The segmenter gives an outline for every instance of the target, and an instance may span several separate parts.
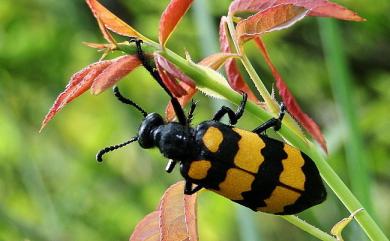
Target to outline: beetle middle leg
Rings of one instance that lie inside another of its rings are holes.
[[[252,132],[259,134],[263,133],[263,132],[272,127],[273,127],[275,131],[279,130],[281,127],[281,123],[283,118],[285,114],[286,108],[283,103],[282,103],[280,107],[280,112],[278,118],[272,118],[269,120],[265,122],[258,127],[253,130]]]
[[[192,188],[193,184],[193,183],[187,180],[186,180],[184,192],[185,195],[191,195],[195,193],[203,188],[201,185],[197,185],[196,187]]]
[[[242,92],[242,98],[243,98],[236,112],[235,112],[230,108],[226,106],[222,106],[220,110],[219,109],[215,115],[214,114],[213,120],[218,121],[226,114],[228,115],[230,124],[233,125],[235,125],[239,119],[240,119],[243,114],[247,100],[247,94],[244,92]]]

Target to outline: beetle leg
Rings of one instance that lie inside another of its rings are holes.
[[[213,120],[218,121],[226,114],[228,114],[230,124],[233,125],[235,125],[239,119],[240,119],[243,114],[245,107],[247,99],[247,94],[244,92],[242,92],[242,96],[243,98],[236,112],[229,108],[230,107],[222,106],[220,110],[219,109],[215,115],[214,114]]]
[[[187,116],[187,124],[188,126],[191,122],[193,118],[194,111],[197,105],[197,102],[193,100],[191,102],[191,106]]]
[[[184,192],[185,195],[191,195],[195,193],[203,188],[201,185],[197,185],[196,187],[192,188],[193,184],[193,183],[187,180],[186,180]]]
[[[285,114],[286,108],[283,103],[282,103],[280,107],[280,112],[278,118],[272,118],[269,120],[265,122],[258,127],[253,130],[252,132],[259,134],[263,133],[263,132],[272,127],[273,127],[275,131],[278,131],[281,127],[282,120]]]

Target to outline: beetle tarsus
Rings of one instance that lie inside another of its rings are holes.
[[[242,117],[245,107],[247,100],[247,94],[244,92],[242,92],[242,98],[243,98],[236,112],[235,112],[230,108],[226,106],[222,106],[220,110],[219,109],[212,119],[215,121],[220,121],[223,116],[227,114],[229,118],[229,122],[231,125],[235,125],[240,118]]]
[[[286,108],[284,104],[282,103],[280,106],[280,112],[278,118],[272,118],[269,120],[265,122],[258,127],[253,130],[252,132],[259,134],[261,134],[271,127],[273,127],[275,131],[278,131],[281,127],[282,121],[284,117],[286,110]]]

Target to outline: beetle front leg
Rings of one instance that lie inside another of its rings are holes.
[[[219,109],[212,119],[215,121],[220,121],[221,118],[226,114],[228,114],[230,124],[233,125],[235,125],[239,119],[240,119],[243,114],[245,107],[247,99],[247,94],[244,92],[242,92],[242,96],[243,98],[236,112],[233,111],[233,110],[226,106],[222,106],[220,110]]]
[[[184,192],[185,195],[191,195],[195,193],[203,188],[202,186],[198,185],[196,187],[192,188],[193,184],[193,183],[187,180],[186,180]]]

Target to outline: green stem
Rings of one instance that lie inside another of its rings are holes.
[[[311,142],[303,140],[295,132],[283,125],[279,132],[279,133],[293,145],[311,157],[316,164],[321,173],[322,177],[350,212],[353,212],[359,209],[363,207],[356,198],[325,160],[322,154],[314,146]],[[241,97],[239,94],[228,87],[214,80],[204,69],[193,63],[184,59],[171,51],[167,49],[164,51],[160,52],[160,54],[174,64],[187,75],[195,81],[196,81],[198,86],[206,87],[223,96],[234,104],[238,105],[241,101]],[[357,214],[355,218],[371,240],[380,241],[388,240],[382,231],[366,211],[362,211]],[[255,104],[249,101],[245,109],[263,122],[273,117],[267,112]]]
[[[232,41],[235,47],[235,51],[241,56],[241,61],[246,70],[254,84],[256,88],[262,97],[266,104],[272,111],[272,112],[277,113],[279,109],[278,110],[278,106],[264,85],[261,79],[245,54],[243,55],[241,52],[241,50],[236,38],[235,39],[236,33],[235,29],[231,16],[227,16],[227,24]]]
[[[358,124],[358,120],[356,112],[356,107],[353,100],[354,87],[348,66],[347,59],[343,50],[342,42],[339,28],[336,22],[330,19],[320,19],[319,23],[321,36],[325,54],[325,58],[330,76],[330,80],[335,100],[340,113],[340,120],[347,132],[347,136],[345,148],[346,152],[346,158],[348,165],[348,173],[350,178],[352,190],[368,211],[372,214],[372,204],[370,192],[370,180],[369,171],[367,167],[367,160],[362,138]]]
[[[261,79],[254,68],[249,59],[246,55],[241,53],[241,49],[238,42],[237,43],[237,38],[235,38],[236,33],[233,22],[231,16],[229,16],[227,22],[229,33],[231,37],[235,47],[236,51],[241,57],[241,61],[247,72],[249,76],[255,85],[258,91],[262,97],[266,104],[269,110],[275,114],[279,113],[279,107],[276,101],[270,94],[264,85]],[[300,128],[294,119],[288,114],[284,117],[284,122],[298,135],[303,139],[305,138]]]
[[[296,216],[292,215],[285,215],[287,216],[282,216],[282,218],[296,226],[304,231],[321,240],[326,241],[337,241],[334,237],[323,231],[308,223]]]

